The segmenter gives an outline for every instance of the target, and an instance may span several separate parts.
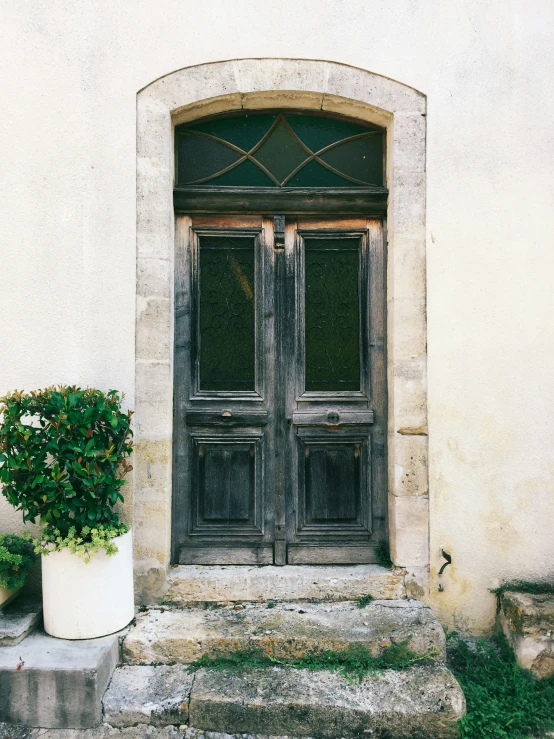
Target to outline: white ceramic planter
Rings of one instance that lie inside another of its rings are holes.
[[[87,562],[66,549],[42,555],[43,613],[45,631],[52,636],[67,639],[86,639],[104,636],[124,628],[134,617],[133,563],[132,553],[132,531],[113,539],[119,551],[114,555],[108,556],[102,548]]]
[[[0,610],[15,598],[19,592],[21,588],[12,589],[8,589],[0,587]]]

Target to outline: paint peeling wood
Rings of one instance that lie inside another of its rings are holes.
[[[323,188],[319,189],[287,188],[238,188],[178,187],[174,189],[173,200],[176,213],[221,213],[230,212],[241,213],[292,214],[299,215],[324,213],[373,215],[386,213],[388,190],[382,187],[370,188]]]

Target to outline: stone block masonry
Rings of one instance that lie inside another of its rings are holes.
[[[498,615],[498,623],[513,648],[518,664],[525,669],[529,669],[535,676],[540,678],[549,677],[554,674],[554,594],[533,594],[518,592],[503,592],[500,597],[500,609]]]

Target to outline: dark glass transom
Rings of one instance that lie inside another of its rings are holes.
[[[295,113],[283,114],[253,113],[190,124],[184,124],[176,128],[177,172],[177,186],[286,187],[361,187],[384,186],[384,131],[374,126],[358,124],[347,120]]]

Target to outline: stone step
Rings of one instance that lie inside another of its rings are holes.
[[[99,639],[80,641],[70,641],[49,637],[40,631],[32,634],[19,644],[0,649],[0,722],[26,725],[31,727],[80,729],[98,726],[102,718],[101,699],[118,661],[118,639],[115,635]]]
[[[404,571],[400,569],[392,570],[376,565],[288,566],[212,566],[188,565],[170,568],[165,604],[182,605],[194,603],[290,601],[310,601],[319,602],[353,600],[365,595],[370,595],[376,599],[398,599],[406,597]]]
[[[375,601],[360,609],[356,602],[302,603],[286,603],[250,604],[209,609],[195,608],[153,608],[137,615],[136,621],[123,640],[122,655],[126,664],[157,664],[192,663],[202,656],[256,647],[273,656],[284,659],[324,650],[340,651],[351,645],[365,645],[375,657],[386,647],[409,639],[409,649],[420,656],[430,654],[435,661],[445,661],[445,635],[430,608],[416,600],[399,600],[395,601]]]
[[[227,736],[244,734],[268,736],[311,737],[315,739],[352,739],[364,736],[419,739],[444,739],[459,735],[455,723],[465,714],[465,700],[459,685],[449,670],[441,665],[413,667],[404,671],[384,670],[355,683],[334,672],[298,670],[286,667],[228,672],[201,670],[190,676],[181,665],[168,667],[125,666],[117,669],[104,699],[105,723],[115,727],[129,727],[146,724],[156,725],[188,723],[190,731],[221,732]],[[154,689],[144,688],[147,681]]]
[[[0,647],[8,647],[17,645],[26,637],[35,630],[37,626],[41,623],[42,615],[42,602],[35,599],[28,599],[21,596],[0,611]]]
[[[187,724],[190,693],[195,673],[188,673],[182,665],[166,666],[130,666],[124,665],[116,669],[103,700],[104,722],[115,727],[122,727],[143,724],[158,726]]]
[[[532,593],[506,591],[500,595],[500,607],[498,611],[498,623],[512,647],[519,665],[525,669],[529,669],[537,678],[546,678],[554,675],[554,593]]]

